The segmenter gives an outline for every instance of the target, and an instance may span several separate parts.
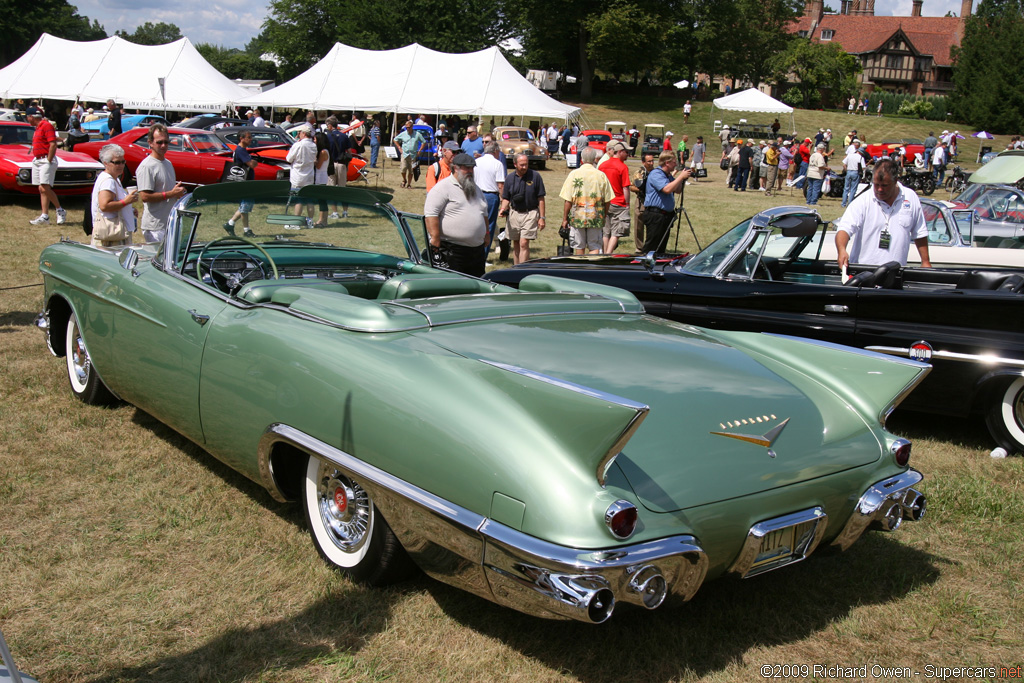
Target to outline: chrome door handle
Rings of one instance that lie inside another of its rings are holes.
[[[202,326],[206,324],[210,320],[210,316],[206,315],[199,314],[195,309],[191,309],[188,311],[191,316],[193,320]]]
[[[824,309],[826,313],[834,313],[849,314],[849,307],[845,305],[836,305],[825,305]]]

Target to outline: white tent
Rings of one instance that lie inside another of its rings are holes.
[[[159,46],[138,45],[115,36],[104,40],[85,42],[68,41],[45,33],[24,55],[0,71],[0,98],[41,98],[65,100],[105,101],[111,97],[127,109],[193,111],[219,111],[228,104],[247,97],[251,94],[220,73],[203,58],[187,38]]]
[[[579,115],[580,109],[558,102],[532,85],[510,65],[496,46],[476,52],[459,54],[437,52],[416,44],[392,50],[378,51],[364,50],[336,43],[327,55],[305,72],[273,89],[246,98],[240,104],[292,108],[402,112],[410,113],[537,116],[542,118],[565,119]]]
[[[791,119],[791,128],[795,131],[795,122],[793,116],[793,108],[777,100],[755,88],[745,90],[712,100],[711,116],[714,120],[714,111],[716,107],[720,110],[734,112],[747,112],[777,114],[789,114]]]

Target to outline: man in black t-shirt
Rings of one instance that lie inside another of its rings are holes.
[[[121,119],[121,108],[111,98],[107,103],[109,114],[109,121],[108,128],[110,137],[123,133]]]

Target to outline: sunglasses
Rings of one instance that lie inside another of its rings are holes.
[[[114,165],[122,165],[126,163],[124,159],[119,159],[121,160],[113,160],[108,163],[110,163]]]

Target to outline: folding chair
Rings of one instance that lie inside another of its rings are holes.
[[[714,123],[713,128],[713,132],[717,132],[722,126],[722,124],[721,120],[715,120]]]

